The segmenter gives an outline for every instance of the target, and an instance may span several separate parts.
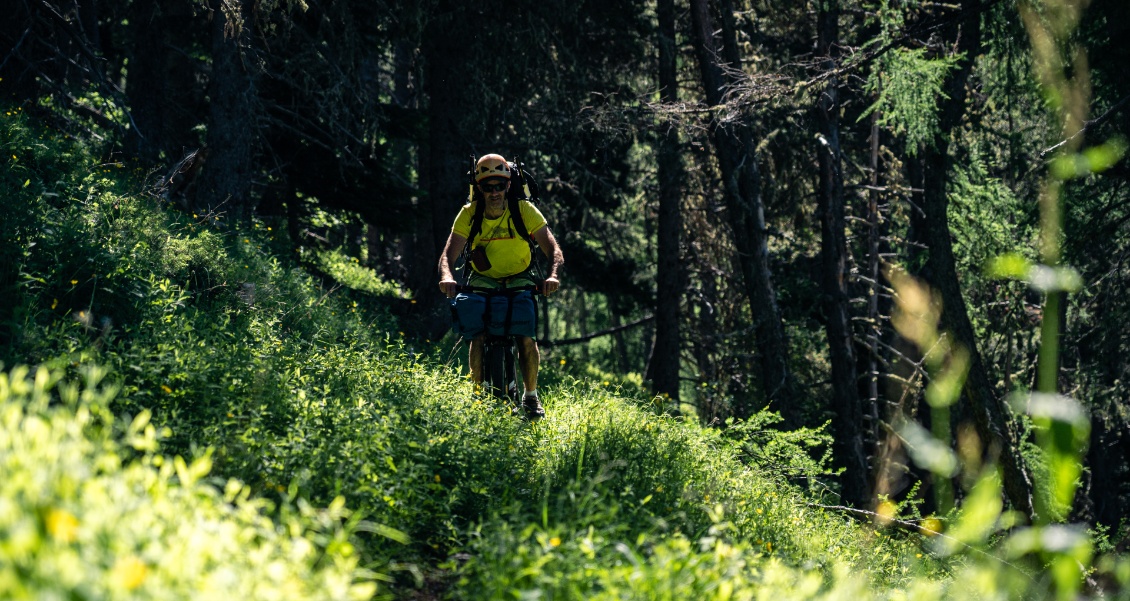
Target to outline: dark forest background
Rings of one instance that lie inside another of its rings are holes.
[[[646,388],[672,411],[712,424],[749,417],[764,407],[780,412],[785,430],[830,424],[842,499],[869,508],[878,495],[926,494],[934,477],[907,467],[893,423],[908,417],[930,427],[927,359],[891,326],[895,303],[889,267],[896,264],[929,285],[941,305],[941,327],[970,353],[964,394],[951,415],[960,436],[1001,459],[1008,501],[1020,511],[1033,512],[1032,470],[1039,470],[1029,424],[1007,408],[1010,392],[1037,388],[1040,334],[1050,296],[1062,321],[1057,388],[1089,408],[1093,425],[1074,517],[1119,529],[1130,494],[1130,414],[1127,406],[1130,327],[1130,170],[1119,157],[1130,128],[1130,5],[1122,0],[1090,1],[1071,40],[1086,52],[1067,69],[1087,76],[1087,116],[1068,140],[1052,109],[1059,100],[1043,91],[1017,1],[675,0],[459,2],[180,0],[10,0],[0,29],[0,95],[63,133],[94,123],[111,135],[112,161],[130,163],[147,172],[153,195],[218,224],[264,220],[285,224],[296,257],[338,248],[404,291],[387,302],[411,337],[439,341],[448,326],[434,266],[455,214],[466,197],[468,157],[494,152],[520,159],[542,184],[542,207],[566,256],[562,293],[553,298],[544,339],[554,365]],[[1054,161],[1065,144],[1086,149],[1077,175],[1064,176],[1061,262],[1077,270],[1083,286],[1067,296],[986,274],[986,264],[1008,253],[1036,261],[1045,173],[1077,164]],[[1054,24],[1061,16],[1025,2],[1031,16]]]

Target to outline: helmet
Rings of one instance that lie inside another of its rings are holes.
[[[477,160],[475,167],[475,175],[474,179],[477,184],[484,179],[494,177],[500,177],[510,179],[511,175],[511,170],[509,165],[503,157],[497,154],[487,154]]]

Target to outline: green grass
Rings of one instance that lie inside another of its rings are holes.
[[[31,379],[25,367],[0,374],[0,469],[5,483],[0,498],[0,597],[7,599],[122,598],[139,599],[206,598],[369,599],[376,590],[372,574],[360,569],[349,537],[356,526],[340,501],[320,511],[301,500],[277,505],[252,496],[249,488],[240,482],[211,476],[209,453],[191,462],[157,453],[159,433],[144,412],[130,422],[115,419],[109,410],[117,390],[102,383],[98,369],[84,368],[82,381],[59,382],[60,373],[40,368]]]
[[[0,359],[12,372],[3,378],[3,476],[22,483],[0,489],[0,541],[0,562],[0,591],[33,599],[52,595],[109,598],[160,590],[173,599],[200,597],[234,577],[247,598],[269,598],[272,587],[294,586],[292,598],[408,594],[422,584],[455,599],[968,598],[971,588],[988,598],[1027,587],[989,578],[1002,564],[959,553],[947,558],[919,534],[872,527],[822,505],[826,492],[790,484],[790,478],[820,472],[820,449],[829,439],[820,431],[778,434],[770,414],[720,431],[666,415],[628,385],[627,395],[601,378],[547,377],[542,391],[549,417],[535,426],[516,420],[501,406],[475,396],[467,379],[441,364],[430,343],[406,340],[378,297],[400,294],[339,255],[321,268],[331,281],[310,275],[294,261],[280,223],[210,226],[145,194],[140,174],[120,166],[100,166],[86,145],[37,131],[16,111],[7,111],[0,133],[8,163],[1,182],[0,275]],[[1039,574],[1039,566],[1023,564],[1024,574]]]

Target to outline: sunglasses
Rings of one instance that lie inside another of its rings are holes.
[[[492,183],[484,183],[479,184],[480,189],[485,193],[489,193],[504,192],[507,188],[510,182]]]

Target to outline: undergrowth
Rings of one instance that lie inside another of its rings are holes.
[[[344,283],[313,276],[288,257],[284,226],[266,221],[215,226],[147,195],[143,175],[125,165],[100,163],[85,144],[35,129],[19,111],[9,110],[0,131],[7,169],[0,171],[0,255],[5,259],[0,270],[0,360],[6,365],[4,441],[13,441],[34,422],[43,433],[30,459],[19,459],[13,442],[0,450],[5,479],[15,474],[36,486],[0,489],[0,525],[6,541],[26,529],[34,547],[0,546],[0,584],[29,598],[75,589],[94,599],[166,586],[169,597],[197,597],[231,577],[247,585],[250,598],[265,598],[277,572],[294,573],[311,597],[373,594],[412,594],[419,586],[461,599],[506,598],[936,598],[965,596],[969,584],[948,577],[965,559],[936,557],[927,536],[858,522],[792,482],[825,469],[817,449],[828,441],[821,431],[774,435],[769,414],[721,432],[670,416],[646,400],[625,397],[603,381],[559,377],[543,388],[548,418],[536,426],[513,419],[505,408],[475,395],[467,379],[442,365],[428,344],[405,339],[379,296],[401,294],[337,255],[323,273]],[[61,566],[38,557],[95,557],[72,582],[54,578]],[[69,383],[47,401],[48,385],[28,384],[21,365],[34,365],[34,381],[89,381],[81,394]],[[189,570],[175,568],[198,543],[239,559],[192,558]],[[104,380],[88,376],[105,367]]]

